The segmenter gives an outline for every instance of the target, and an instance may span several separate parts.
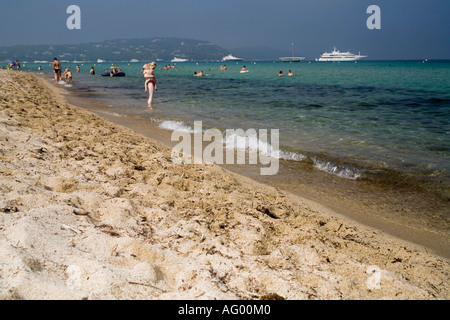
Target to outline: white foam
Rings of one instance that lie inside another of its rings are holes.
[[[328,161],[322,160],[323,159],[312,158],[315,167],[320,170],[340,177],[348,179],[355,180],[361,177],[363,170],[359,170],[355,168],[350,168],[345,166],[341,166]]]
[[[242,136],[235,133],[225,136],[225,148],[230,149],[245,150],[249,152],[257,152],[259,151],[262,155],[278,159],[297,161],[302,161],[307,157],[302,154],[283,150],[274,149],[272,145],[268,142],[260,140],[257,135],[246,135]]]
[[[192,133],[194,133],[194,131],[193,127],[187,125],[183,122],[180,121],[166,120],[159,125],[160,128],[168,130],[185,132]]]

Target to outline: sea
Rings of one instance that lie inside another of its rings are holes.
[[[63,68],[70,67],[73,74],[73,84],[59,84],[63,89],[81,97],[92,98],[102,103],[104,111],[117,118],[131,117],[168,131],[175,130],[193,131],[194,121],[201,121],[205,128],[217,128],[223,132],[227,129],[279,129],[280,158],[287,167],[298,163],[336,179],[390,184],[394,191],[397,181],[408,181],[414,190],[424,185],[444,203],[439,223],[448,227],[449,210],[444,209],[450,198],[450,60],[419,60],[414,61],[300,62],[290,63],[275,61],[261,62],[257,61],[193,62],[175,63],[159,61],[155,71],[158,89],[155,93],[152,111],[147,106],[147,95],[144,91],[143,64],[150,62],[62,62]],[[50,63],[25,63],[24,69],[52,79]],[[101,77],[102,72],[116,64],[126,73],[126,77]],[[204,72],[204,77],[194,77],[194,72]],[[258,141],[251,140],[249,148],[255,147]],[[95,76],[88,73],[92,66],[96,72]],[[249,72],[239,72],[244,65]],[[219,70],[225,64],[228,70]],[[77,64],[82,69],[76,73]],[[36,69],[42,65],[42,72]],[[289,69],[294,76],[288,76]],[[284,77],[278,77],[281,70]]]

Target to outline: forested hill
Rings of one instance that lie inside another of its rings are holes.
[[[23,45],[7,47],[0,47],[0,61],[4,62],[11,60],[15,60],[31,62],[36,61],[52,61],[55,56],[60,60],[73,61],[96,61],[99,59],[107,61],[130,61],[133,59],[141,61],[154,61],[158,60],[171,61],[174,57],[188,59],[191,61],[218,61],[231,52],[219,46],[207,41],[189,39],[173,38],[149,38],[151,39],[113,40],[92,43],[63,45]]]

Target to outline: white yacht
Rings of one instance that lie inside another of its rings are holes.
[[[333,51],[331,52],[326,52],[321,55],[319,59],[316,59],[316,61],[354,61],[359,60],[363,58],[366,58],[368,56],[358,54],[358,55],[352,53],[348,51],[346,52],[341,52],[334,47]]]
[[[292,42],[292,57],[280,57],[279,59],[283,62],[297,62],[301,61],[305,59],[305,57],[297,57],[296,58],[294,49],[294,45]]]
[[[222,58],[222,61],[241,61],[244,59],[236,57],[231,54],[228,55]]]
[[[175,58],[171,60],[171,62],[175,63],[186,62],[190,60],[186,59],[185,59],[174,57]]]

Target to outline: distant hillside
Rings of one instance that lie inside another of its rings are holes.
[[[173,38],[149,38],[151,39],[113,40],[93,43],[69,45],[24,45],[8,47],[0,47],[0,62],[12,60],[26,61],[30,62],[37,61],[52,61],[55,56],[61,61],[96,61],[99,59],[107,61],[129,61],[133,59],[141,61],[154,61],[158,60],[169,61],[175,57],[188,59],[194,61],[216,61],[229,54],[229,50],[224,49],[219,46],[207,41]]]

